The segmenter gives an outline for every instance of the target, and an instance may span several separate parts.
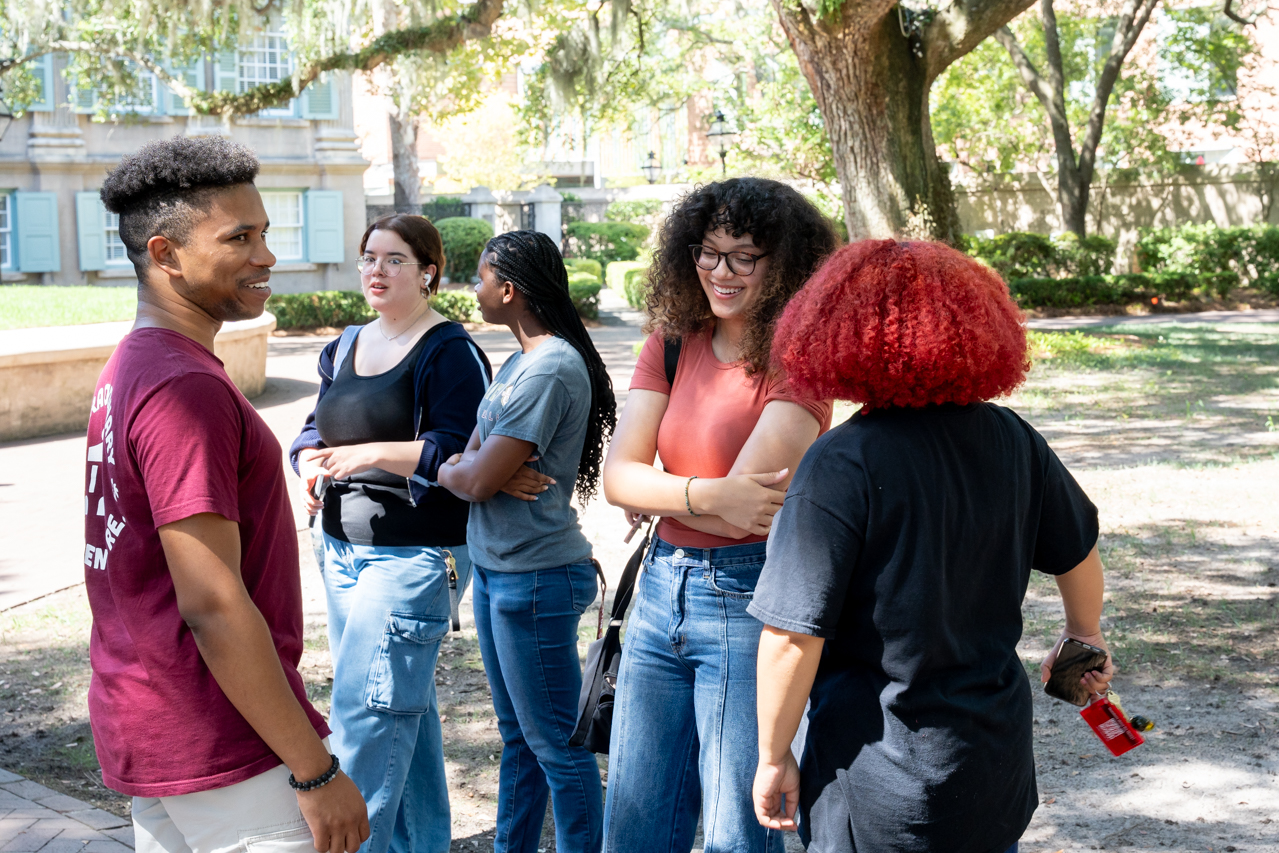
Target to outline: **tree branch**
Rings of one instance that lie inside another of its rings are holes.
[[[424,26],[387,32],[359,51],[338,53],[306,63],[289,79],[254,87],[242,93],[226,92],[204,92],[193,89],[150,57],[118,45],[102,45],[90,42],[56,41],[40,45],[20,58],[0,59],[0,75],[23,63],[53,52],[87,53],[130,60],[154,74],[175,93],[186,100],[195,113],[228,116],[250,114],[285,103],[297,96],[324,72],[341,70],[372,71],[400,54],[425,51],[447,53],[466,41],[490,36],[493,24],[502,12],[504,0],[478,0],[466,11],[452,18],[440,20]]]
[[[1247,16],[1241,15],[1233,10],[1233,6],[1234,0],[1222,0],[1221,11],[1226,17],[1244,26],[1255,25],[1257,20],[1270,9],[1267,6]]]
[[[1125,59],[1151,17],[1158,0],[1126,0],[1112,40],[1111,50],[1099,76],[1086,130],[1080,145],[1079,163],[1082,181],[1091,183],[1097,149],[1101,138],[1107,106]]]
[[[937,11],[934,17],[923,29],[922,36],[928,79],[933,81],[951,64],[974,49],[982,41],[992,35],[1032,5],[1035,0],[954,0]]]
[[[1028,90],[1038,98],[1046,111],[1051,110],[1051,89],[1022,47],[1009,27],[1005,26],[994,32],[994,38],[1007,50],[1014,65]]]

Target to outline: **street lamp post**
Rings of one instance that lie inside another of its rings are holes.
[[[717,110],[707,135],[713,143],[718,142],[718,154],[721,160],[722,172],[726,178],[726,158],[729,148],[733,143],[737,135],[737,131],[733,129],[720,110]]]
[[[654,151],[648,151],[646,162],[642,169],[650,185],[655,183],[662,169]]]

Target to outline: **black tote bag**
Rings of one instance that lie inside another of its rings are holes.
[[[569,741],[570,746],[584,746],[593,753],[608,754],[614,701],[622,650],[620,633],[624,617],[632,596],[636,579],[650,543],[653,525],[649,529],[639,546],[629,559],[619,582],[608,625],[602,636],[589,646],[579,701],[579,719],[575,730]]]

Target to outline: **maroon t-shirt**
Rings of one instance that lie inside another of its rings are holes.
[[[252,777],[282,763],[224,695],[203,659],[182,616],[156,528],[201,513],[216,513],[240,524],[241,574],[247,591],[267,623],[289,683],[320,737],[330,732],[322,716],[311,707],[297,667],[304,644],[297,536],[287,495],[280,444],[229,378],[219,360],[203,346],[177,332],[142,328],[124,337],[102,372],[90,415],[86,477],[86,587],[94,618],[90,649],[92,676],[88,697],[91,724],[105,785],[128,795],[158,797],[222,788]]]

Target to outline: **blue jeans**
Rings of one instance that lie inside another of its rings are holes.
[[[434,674],[440,642],[449,630],[450,603],[443,547],[392,547],[356,545],[324,535],[324,577],[328,607],[328,628],[334,671],[330,719],[332,749],[368,804],[371,833],[360,853],[447,853],[451,839],[451,820]],[[457,563],[460,593],[470,576],[470,562],[466,545],[449,548]]]
[[[581,615],[597,595],[597,581],[593,563],[587,562],[522,573],[497,572],[475,565],[473,603],[479,642],[503,744],[499,781],[494,853],[537,853],[549,795],[552,803],[558,853],[594,853],[600,850],[602,826],[602,785],[594,755],[584,748],[567,745],[576,725],[582,677],[578,648],[578,627]]]
[[[778,853],[784,849],[781,833],[761,828],[754,815],[751,792],[758,761],[756,705],[756,658],[762,624],[746,612],[765,560],[765,543],[705,549],[678,548],[658,538],[645,563],[626,630],[612,726],[605,821],[606,850],[611,853],[687,853],[692,846],[700,809],[706,853]]]

